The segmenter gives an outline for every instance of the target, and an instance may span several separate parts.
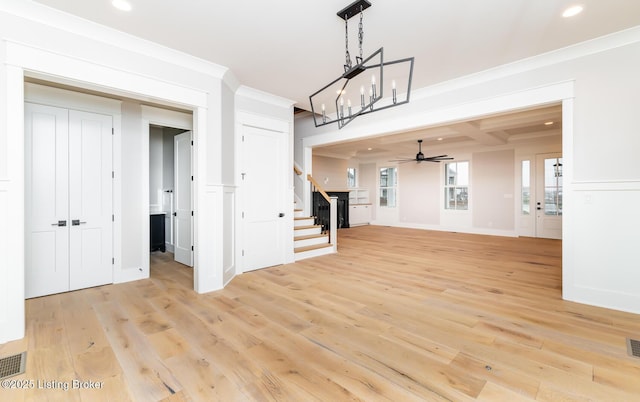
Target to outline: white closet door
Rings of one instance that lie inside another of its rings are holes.
[[[243,141],[242,146],[243,205],[244,261],[244,271],[248,271],[284,263],[284,236],[285,212],[291,212],[291,208],[286,209],[283,202],[286,190],[283,178],[287,174],[283,149],[284,140],[286,133],[250,126],[242,126]]]
[[[69,191],[70,247],[70,290],[78,289],[101,285],[113,282],[112,247],[112,116],[76,111],[69,111]]]
[[[191,198],[192,190],[191,147],[191,131],[174,136],[174,167],[175,171],[174,178],[175,211],[174,222],[175,233],[174,254],[175,261],[188,266],[193,266],[192,214],[191,216],[192,206]]]
[[[25,167],[26,247],[26,276],[25,297],[29,298],[100,285],[113,282],[112,249],[112,117],[35,104],[25,103],[25,145],[26,163]]]
[[[70,223],[68,219],[68,111],[65,109],[25,103],[25,172],[26,260],[25,297],[30,298],[69,290],[69,235]]]

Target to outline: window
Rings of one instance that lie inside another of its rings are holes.
[[[530,160],[522,160],[521,170],[522,174],[521,179],[522,183],[521,188],[521,213],[524,215],[530,215]]]
[[[357,187],[356,182],[356,169],[354,168],[347,168],[347,185],[349,188],[353,188]]]
[[[381,207],[396,207],[396,197],[397,175],[396,168],[387,167],[380,169],[380,196],[379,198]]]
[[[553,215],[558,216],[562,215],[562,207],[563,203],[562,190],[563,184],[562,175],[562,158],[552,158],[544,160],[544,173],[545,177],[544,188],[544,212],[546,216]]]
[[[445,164],[445,209],[458,210],[468,210],[468,205],[469,170],[469,162],[452,162]]]

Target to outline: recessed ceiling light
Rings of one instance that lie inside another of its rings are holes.
[[[370,148],[367,148],[368,151],[370,151],[374,148],[368,147]]]
[[[575,5],[568,8],[563,12],[562,16],[565,18],[569,18],[574,16],[582,12],[583,10],[583,6],[579,5]]]
[[[552,121],[548,121],[544,123],[544,125],[549,126],[554,124],[554,122]]]
[[[437,141],[442,141],[443,139],[444,138],[441,137],[437,138]]]
[[[128,1],[124,0],[112,0],[112,5],[116,8],[122,11],[131,11],[132,7],[130,3]]]

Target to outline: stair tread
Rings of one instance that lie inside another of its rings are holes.
[[[313,250],[325,248],[330,247],[334,246],[333,245],[329,243],[322,243],[324,244],[319,244],[315,245],[300,247],[294,249],[295,254],[296,253]]]
[[[321,228],[323,226],[317,225],[306,225],[304,226],[298,226],[294,227],[294,230],[311,229],[317,228]]]
[[[326,233],[322,233],[320,234],[315,234],[311,235],[299,236],[294,237],[294,241],[304,240],[323,237],[328,237],[328,234]]]
[[[294,217],[294,220],[303,220],[314,219],[313,217]]]

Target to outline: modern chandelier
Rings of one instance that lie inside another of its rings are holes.
[[[340,129],[357,117],[363,115],[401,105],[409,102],[414,61],[413,57],[384,62],[382,47],[367,57],[363,59],[363,11],[372,5],[368,0],[357,0],[345,8],[337,12],[338,17],[345,20],[345,56],[344,73],[309,97],[314,121],[316,127],[337,123]],[[351,59],[348,42],[348,20],[356,15],[360,16],[358,32],[359,56],[355,56],[355,66]],[[393,77],[389,81],[384,77]],[[386,98],[384,94],[392,94]]]

